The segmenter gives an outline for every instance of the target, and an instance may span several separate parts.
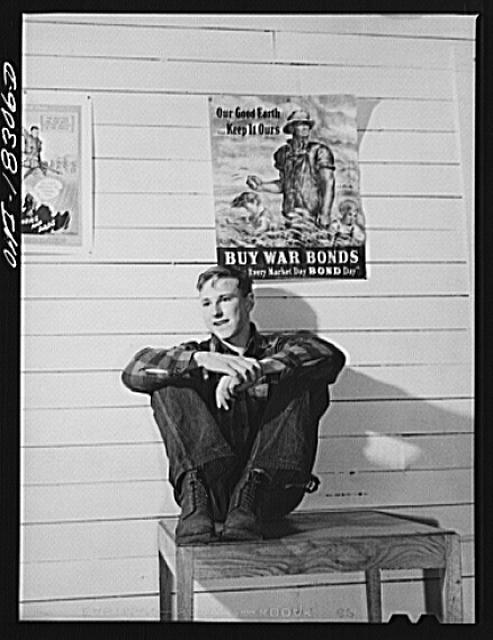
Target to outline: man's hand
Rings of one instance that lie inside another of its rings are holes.
[[[206,370],[224,374],[225,376],[229,376],[237,378],[239,383],[247,383],[249,386],[255,383],[263,375],[261,365],[256,359],[247,357],[223,354],[212,352],[200,351],[195,353],[194,358],[197,364]]]
[[[242,385],[242,384],[238,377],[234,376],[224,375],[220,380],[216,388],[215,396],[216,398],[216,406],[220,409],[229,410],[230,406],[230,402],[233,398],[236,392]]]
[[[263,180],[257,176],[253,175],[249,175],[246,180],[246,184],[253,190],[256,191],[261,188]]]
[[[330,225],[332,221],[329,213],[321,213],[318,217],[317,221],[319,226],[323,228],[329,228]]]

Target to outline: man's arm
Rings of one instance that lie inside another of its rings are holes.
[[[244,356],[224,354],[213,352],[197,352],[194,357],[195,362],[206,371],[221,373],[224,375],[236,377],[241,382],[252,384],[256,382],[261,375],[261,368],[256,359]]]
[[[335,184],[334,174],[333,170],[325,167],[324,167],[319,170],[319,175],[322,193],[322,203],[318,221],[321,226],[329,226],[331,219],[331,211],[334,198]]]
[[[246,183],[251,189],[255,191],[275,193],[282,193],[282,179],[276,179],[271,181],[265,182],[259,176],[253,175],[249,175],[247,178]]]
[[[335,161],[334,156],[331,150],[327,145],[320,143],[316,143],[313,148],[316,151],[313,159],[315,171],[317,172],[322,198],[321,206],[317,221],[320,226],[328,227],[331,221],[331,211],[335,194]]]
[[[226,374],[221,378],[216,390],[216,406],[228,411],[230,402],[237,392],[241,392],[258,383],[267,382],[278,383],[290,377],[296,376],[296,380],[322,380],[329,384],[334,383],[346,360],[345,355],[334,345],[307,331],[299,332],[279,340],[276,352],[271,356],[259,360],[260,371],[256,371],[256,379],[242,380],[238,375]]]
[[[193,357],[196,352],[200,350],[200,345],[196,342],[189,342],[167,349],[158,349],[147,347],[138,352],[124,369],[121,376],[123,384],[133,391],[145,393],[151,393],[169,383],[170,379],[183,376],[200,367]]]
[[[204,350],[204,346],[196,342],[189,342],[167,349],[155,349],[147,347],[138,352],[122,372],[122,381],[131,391],[150,393],[169,384],[178,377],[182,378],[199,369],[238,377],[240,381],[250,384],[255,383],[261,375],[261,368],[255,359],[240,356],[216,353]]]
[[[279,349],[271,356],[260,360],[263,375],[267,376],[268,380],[273,382],[280,381],[289,376],[306,376],[314,379],[323,379],[329,384],[334,382],[344,365],[347,357],[333,344],[322,339],[310,332],[299,332],[279,341]]]

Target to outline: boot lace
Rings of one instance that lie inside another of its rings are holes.
[[[209,504],[209,496],[207,491],[200,477],[196,474],[192,474],[190,477],[190,484],[193,496],[194,503],[198,507],[202,507],[207,508]]]
[[[264,481],[264,476],[268,475],[261,470],[253,470],[250,475],[243,489],[241,496],[241,504],[249,510],[254,511],[256,506],[256,502],[258,498],[260,488]]]

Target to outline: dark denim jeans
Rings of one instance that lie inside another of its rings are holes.
[[[216,408],[215,401],[215,389],[218,377],[212,374],[208,381],[199,378],[178,380],[153,393],[151,400],[155,418],[163,438],[169,460],[169,478],[174,490],[175,499],[179,502],[180,479],[184,472],[196,468],[202,468],[211,495],[215,520],[221,521],[225,519],[231,494],[235,485],[245,470],[256,468],[266,469],[272,479],[264,495],[260,515],[265,520],[275,519],[290,512],[300,503],[305,491],[303,486],[310,478],[317,450],[319,420],[330,403],[327,382],[310,383],[310,387],[294,379],[270,386],[268,397],[256,400],[244,393],[240,394],[228,411]]]

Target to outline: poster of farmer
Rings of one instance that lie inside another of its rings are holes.
[[[239,266],[248,270],[254,279],[331,278],[366,279],[365,249],[366,237],[365,218],[361,203],[357,139],[356,98],[348,95],[294,96],[246,96],[219,95],[209,98],[209,108],[213,177],[217,254],[218,263]]]
[[[88,97],[69,94],[25,92],[22,127],[22,191],[21,230],[24,250],[28,252],[75,252],[89,249],[92,231],[92,191],[90,106]]]

